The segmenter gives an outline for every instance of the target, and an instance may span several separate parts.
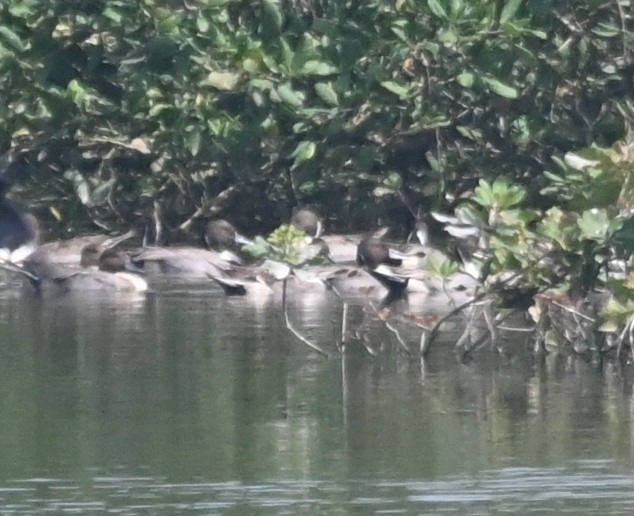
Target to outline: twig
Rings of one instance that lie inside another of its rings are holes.
[[[535,327],[531,328],[527,328],[513,327],[502,325],[498,325],[497,329],[510,332],[527,333],[531,333],[535,331]]]
[[[491,340],[491,344],[494,345],[497,340],[498,336],[498,332],[497,330],[495,318],[493,316],[491,308],[491,300],[484,307],[483,312],[484,318],[488,328],[490,335]]]
[[[482,292],[470,300],[463,303],[457,306],[447,314],[440,318],[428,332],[425,344],[425,354],[429,349],[433,341],[437,335],[442,324],[462,311],[466,308],[477,303],[489,295],[487,292]]]
[[[344,302],[342,309],[342,317],[340,339],[340,343],[339,348],[340,352],[344,352],[347,338],[347,321],[349,306],[347,302]]]
[[[393,333],[396,337],[398,342],[409,355],[413,355],[412,354],[408,347],[401,336],[397,328],[390,324],[388,320],[384,319],[380,316],[379,312],[374,304],[370,302],[369,305],[373,309],[375,313],[384,324],[387,329]]]
[[[468,357],[472,353],[479,349],[486,341],[487,336],[490,333],[482,331],[481,335],[477,339],[470,348],[464,350],[461,356],[463,359]],[[498,325],[513,314],[515,311],[510,311],[505,314],[498,314],[495,319],[495,324]]]
[[[148,154],[150,153],[149,149],[144,148],[116,140],[102,137],[96,137],[92,138],[91,142],[100,143],[106,143],[123,148],[144,154]],[[81,146],[86,146],[85,144]]]
[[[581,317],[592,323],[596,322],[596,319],[584,314],[576,309],[570,307],[557,302],[558,301],[551,300],[550,302],[551,304],[571,313],[576,316]],[[575,318],[575,322],[577,322],[576,320]]]
[[[476,293],[473,298],[457,306],[447,314],[440,318],[430,330],[423,344],[423,338],[421,338],[421,348],[424,348],[425,353],[429,350],[433,341],[436,337],[442,324],[465,309],[477,303],[488,296],[492,295],[492,292],[484,291],[485,292]],[[496,285],[501,286],[509,284],[517,278],[521,276],[521,272],[517,272]]]
[[[298,339],[315,351],[321,354],[326,357],[329,357],[328,353],[321,348],[315,344],[311,342],[306,338],[298,331],[294,328],[291,322],[288,314],[287,305],[287,278],[283,278],[283,298],[282,303],[286,326]]]

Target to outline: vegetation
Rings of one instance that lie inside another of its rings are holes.
[[[328,217],[330,229],[349,230],[370,227],[386,216],[402,226],[412,225],[416,211],[452,210],[482,231],[489,289],[504,274],[515,274],[517,289],[535,289],[539,299],[534,316],[548,334],[555,286],[561,295],[585,299],[599,287],[608,287],[614,296],[604,309],[603,330],[617,332],[617,342],[629,344],[634,306],[631,276],[605,273],[617,259],[629,260],[632,250],[632,153],[628,138],[634,117],[634,34],[631,30],[632,8],[629,1],[515,0],[183,0],[16,0],[0,4],[0,89],[7,99],[0,108],[0,152],[10,152],[19,197],[42,213],[53,214],[49,226],[77,231],[92,223],[110,229],[138,225],[145,199],[161,198],[167,208],[168,224],[186,229],[199,218],[226,215],[257,232],[275,228],[297,205],[314,204]]]

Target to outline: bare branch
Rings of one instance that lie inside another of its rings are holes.
[[[327,352],[315,344],[311,342],[305,337],[297,330],[293,326],[291,322],[288,314],[287,305],[287,278],[284,278],[283,283],[283,310],[287,329],[301,341],[315,351],[327,357],[329,356]]]

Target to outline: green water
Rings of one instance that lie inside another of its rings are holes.
[[[315,296],[291,307],[292,320],[309,338],[333,353],[326,359],[308,349],[285,329],[278,301],[254,304],[240,298],[226,298],[214,288],[167,285],[142,300],[86,297],[41,299],[12,288],[0,288],[0,514],[72,513],[77,514],[480,514],[511,513],[634,514],[632,381],[630,369],[551,356],[537,364],[522,353],[503,358],[482,350],[467,364],[457,364],[451,353],[451,337],[434,349],[425,363],[403,354],[389,336],[377,334],[385,349],[376,357],[352,349],[343,360],[334,353],[341,305],[329,296]]]

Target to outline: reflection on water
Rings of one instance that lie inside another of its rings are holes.
[[[218,482],[173,483],[157,477],[94,476],[80,484],[74,481],[46,479],[35,479],[11,482],[0,491],[4,510],[15,514],[41,512],[72,512],[76,513],[109,512],[128,514],[162,513],[231,514],[308,514],[323,513],[352,514],[411,514],[468,513],[475,514],[516,513],[551,514],[555,512],[609,514],[632,514],[634,510],[633,480],[630,475],[613,473],[615,463],[591,462],[569,463],[566,468],[547,469],[533,468],[511,468],[482,472],[474,476],[453,476],[440,480],[383,481],[371,480],[348,480],[340,482],[309,480],[264,481],[254,485],[237,482]]]
[[[482,352],[469,364],[456,363],[451,353],[451,336],[437,346],[424,364],[401,353],[388,334],[376,335],[390,351],[373,358],[354,348],[344,358],[324,358],[310,351],[286,331],[277,300],[251,304],[240,298],[226,298],[213,286],[169,283],[143,299],[80,297],[41,299],[13,288],[0,288],[0,514],[30,514],[40,512],[151,514],[340,513],[362,514],[387,512],[487,514],[494,511],[551,513],[557,511],[631,515],[634,508],[632,464],[632,390],[629,370],[619,371],[612,363],[596,364],[553,356],[538,364],[519,353],[507,358]],[[341,306],[329,296],[292,300],[290,312],[295,325],[320,346],[334,352]]]

